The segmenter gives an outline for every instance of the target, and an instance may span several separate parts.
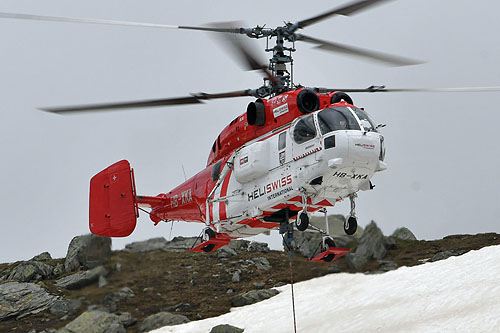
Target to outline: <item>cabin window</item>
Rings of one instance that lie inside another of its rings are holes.
[[[323,110],[318,113],[318,121],[320,130],[323,135],[330,132],[340,130],[361,130],[357,120],[348,108],[344,107],[337,107]]]
[[[215,153],[216,149],[216,142],[214,141],[212,148],[213,153]]]
[[[282,150],[285,149],[286,145],[286,132],[284,132],[279,135],[278,148],[278,150]]]
[[[220,173],[221,169],[220,171],[222,161],[218,161],[217,164],[216,162],[212,168],[211,177],[212,175],[212,181],[216,181],[219,180]]]
[[[361,124],[365,131],[369,132],[372,131],[376,131],[374,122],[373,121],[365,111],[358,108],[354,108],[355,113],[359,119]]]
[[[313,115],[312,114],[300,119],[295,125],[293,131],[293,138],[296,143],[300,144],[308,141],[312,139],[316,136],[316,127],[315,127]]]

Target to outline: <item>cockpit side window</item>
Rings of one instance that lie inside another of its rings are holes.
[[[338,107],[336,108],[331,108],[323,110],[318,113],[318,121],[320,130],[323,135],[330,132],[340,130],[360,130],[360,127],[356,119],[351,112],[347,108],[343,107]]]
[[[372,131],[376,131],[375,129],[375,125],[373,121],[365,111],[354,107],[354,111],[359,119],[362,126],[363,126],[364,130],[368,132]]]
[[[317,134],[313,116],[312,114],[300,119],[295,125],[293,131],[293,138],[296,143],[300,144],[310,140],[314,138]]]

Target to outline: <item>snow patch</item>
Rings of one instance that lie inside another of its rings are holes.
[[[490,246],[477,251],[472,251],[461,256],[413,267],[404,267],[379,275],[350,274],[346,273],[333,274],[294,284],[295,294],[297,325],[298,332],[496,332],[500,332],[500,246]],[[221,324],[228,324],[245,329],[245,333],[270,331],[275,332],[293,332],[293,323],[290,285],[279,287],[280,294],[270,299],[255,304],[233,309],[229,313],[216,317],[180,325],[161,328],[153,332],[209,332],[212,327]]]

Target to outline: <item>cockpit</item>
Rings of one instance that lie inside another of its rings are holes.
[[[376,132],[376,128],[373,121],[365,111],[361,109],[353,107],[331,107],[318,112],[312,113],[297,119],[293,127],[292,132],[293,140],[299,144],[306,142],[316,137],[319,131],[323,136],[330,132],[342,130],[354,130],[368,132]],[[315,124],[315,116],[317,118],[318,130]]]

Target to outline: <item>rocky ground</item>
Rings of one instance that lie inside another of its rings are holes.
[[[66,259],[52,259],[47,252],[26,261],[0,265],[0,331],[39,332],[84,332],[92,328],[103,332],[144,332],[157,327],[215,316],[228,312],[231,307],[249,304],[272,296],[278,292],[272,288],[290,282],[289,256],[286,252],[270,251],[266,244],[246,241],[231,242],[230,246],[211,254],[192,253],[185,249],[193,244],[194,239],[178,237],[169,242],[162,238],[129,244],[125,250],[110,252],[111,239],[87,235],[75,237],[71,242]],[[390,236],[384,236],[374,222],[354,237],[335,237],[336,245],[351,247],[351,253],[331,263],[309,263],[304,255],[311,256],[320,238],[312,233],[296,233],[292,247],[294,251],[292,256],[294,282],[301,281],[328,274],[347,272],[381,273],[402,266],[412,266],[443,259],[487,246],[500,244],[500,235],[492,233],[473,235],[455,235],[432,241],[417,240],[408,229],[400,229]]]

